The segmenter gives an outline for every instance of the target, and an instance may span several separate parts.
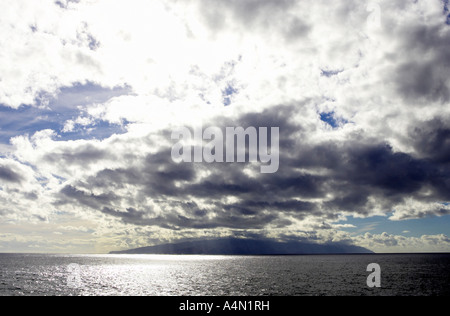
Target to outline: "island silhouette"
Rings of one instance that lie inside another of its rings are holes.
[[[330,243],[322,244],[299,241],[288,241],[284,242],[267,239],[262,240],[258,239],[224,238],[219,239],[214,239],[194,240],[172,243],[119,251],[113,251],[109,254],[156,254],[179,255],[296,255],[319,254],[365,254],[373,252],[365,248],[345,243]]]

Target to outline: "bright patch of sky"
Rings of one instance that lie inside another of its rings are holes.
[[[340,222],[337,224],[347,224],[355,227],[345,227],[341,229],[354,235],[358,235],[366,233],[377,234],[387,233],[393,235],[404,235],[410,237],[420,237],[424,235],[431,235],[444,234],[450,237],[450,216],[448,215],[437,217],[430,217],[400,221],[393,221],[389,220],[389,214],[386,216],[378,216],[367,218],[358,218],[350,217],[345,221]]]

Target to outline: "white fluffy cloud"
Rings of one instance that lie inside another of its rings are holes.
[[[362,246],[377,252],[399,253],[404,252],[448,252],[450,249],[450,240],[448,236],[442,234],[440,235],[424,235],[420,237],[408,237],[396,235],[392,235],[387,233],[375,234],[365,233],[367,234],[355,238],[356,243]]]

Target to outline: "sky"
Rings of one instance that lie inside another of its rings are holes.
[[[237,0],[129,0],[1,0],[0,19],[0,252],[101,253],[192,239],[230,237],[352,244],[378,252],[450,252],[450,22],[449,2],[445,0],[368,1],[354,0]],[[263,174],[256,163],[176,163],[171,159],[172,131],[180,127],[279,127],[279,165],[277,173]]]

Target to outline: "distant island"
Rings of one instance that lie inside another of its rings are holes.
[[[296,255],[319,254],[365,254],[374,252],[362,247],[341,243],[336,243],[320,244],[296,241],[282,242],[271,240],[241,239],[237,238],[223,238],[221,239],[197,240],[152,246],[121,251],[113,251],[109,254],[155,254],[178,255]]]

